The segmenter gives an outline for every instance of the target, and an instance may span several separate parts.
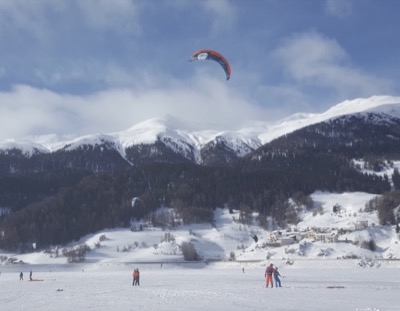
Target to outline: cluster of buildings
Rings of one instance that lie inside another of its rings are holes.
[[[369,227],[368,221],[359,221],[354,223],[350,223],[347,227],[343,227],[339,229],[327,228],[320,228],[316,227],[310,228],[289,230],[285,231],[273,231],[268,237],[266,242],[266,246],[277,247],[286,245],[290,245],[298,242],[306,238],[315,241],[326,243],[347,242],[345,241],[339,241],[339,236],[348,233],[365,229]]]

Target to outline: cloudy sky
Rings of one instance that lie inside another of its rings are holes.
[[[131,0],[0,0],[0,140],[53,133],[78,135],[102,132],[106,133],[124,130],[143,120],[168,114],[204,127],[232,129],[240,127],[252,120],[271,122],[298,112],[321,112],[344,100],[375,95],[400,95],[400,18],[400,0]],[[192,52],[203,48],[217,50],[228,59],[232,68],[231,80],[227,81],[220,65],[211,61],[188,62]]]

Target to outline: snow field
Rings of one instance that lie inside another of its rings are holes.
[[[2,290],[0,294],[1,310],[151,310],[282,310],[358,310],[392,311],[400,309],[398,299],[400,292],[400,264],[396,262],[384,262],[380,268],[361,268],[356,265],[356,261],[343,261],[305,260],[292,266],[278,266],[282,276],[282,288],[265,288],[264,270],[266,263],[240,264],[236,263],[200,264],[158,264],[117,264],[55,265],[3,266],[0,281]],[[133,287],[131,273],[137,266],[141,271],[140,287]],[[24,271],[25,279],[29,279],[29,269],[33,269],[33,277],[44,281],[19,281],[19,270]]]

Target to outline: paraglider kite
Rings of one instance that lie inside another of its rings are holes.
[[[257,244],[258,241],[258,239],[257,235],[253,234],[251,234],[251,236]]]
[[[141,200],[139,197],[135,197],[133,198],[132,198],[131,202],[131,206],[134,207],[136,202],[136,201]]]
[[[205,50],[199,50],[193,53],[189,61],[191,62],[197,60],[212,60],[217,62],[221,65],[225,72],[226,76],[226,80],[229,80],[231,75],[231,69],[230,65],[224,56],[217,52],[212,50],[208,50],[204,49]]]

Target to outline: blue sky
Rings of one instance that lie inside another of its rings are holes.
[[[253,120],[271,122],[298,112],[319,113],[344,100],[375,95],[400,95],[400,70],[398,65],[400,56],[400,1],[394,0],[136,0],[0,0],[0,140],[53,133],[77,135],[124,130],[139,122],[150,118],[169,114],[203,127],[230,129],[239,128]],[[188,62],[192,52],[203,48],[216,50],[227,58],[232,68],[232,78],[227,82],[221,67],[217,63],[209,61]]]

